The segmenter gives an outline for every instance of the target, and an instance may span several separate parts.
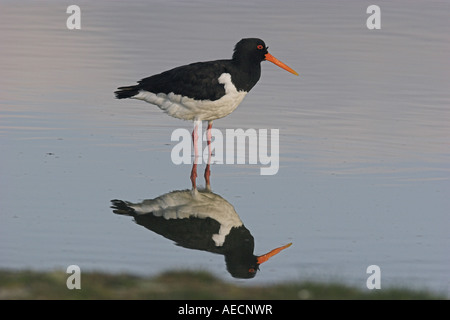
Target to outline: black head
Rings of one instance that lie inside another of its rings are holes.
[[[227,270],[231,275],[232,277],[240,279],[249,279],[254,278],[256,274],[259,269],[259,265],[257,262],[257,257],[253,255],[235,257],[232,255],[225,255],[225,259]]]
[[[241,66],[250,66],[250,68],[255,68],[256,65],[260,65],[261,62],[266,60],[271,62],[285,70],[298,76],[298,73],[288,66],[282,62],[277,59],[268,52],[268,48],[262,40],[257,38],[246,38],[241,40],[236,44],[233,55],[233,61]]]
[[[268,48],[262,40],[257,38],[246,38],[239,41],[235,46],[233,56],[233,60],[239,63],[244,61],[249,62],[259,63],[265,60],[265,57],[268,52]]]

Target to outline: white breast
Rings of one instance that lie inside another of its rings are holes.
[[[177,118],[187,120],[201,120],[206,121],[218,119],[226,116],[233,112],[242,101],[247,93],[244,91],[238,91],[231,80],[231,75],[228,73],[222,73],[218,80],[220,84],[224,84],[225,91],[225,95],[219,99],[214,101],[208,100],[195,100],[191,98],[172,93],[167,94],[161,93],[154,93],[142,90],[132,98],[146,101],[157,106],[171,116]]]

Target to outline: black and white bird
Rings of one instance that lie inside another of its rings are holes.
[[[250,232],[245,226],[231,204],[219,195],[214,193],[207,189],[203,190],[193,189],[191,190],[178,190],[167,193],[153,199],[146,199],[139,203],[133,203],[116,199],[111,201],[114,213],[133,217],[136,223],[164,237],[173,241],[179,246],[190,249],[200,250],[218,254],[224,255],[228,272],[235,278],[253,278],[259,269],[260,265],[291,245],[291,243],[274,249],[263,255],[254,255],[254,239]]]
[[[195,122],[193,136],[200,121],[208,121],[208,129],[211,129],[213,120],[222,118],[233,112],[242,101],[248,92],[253,88],[260,78],[261,72],[261,62],[267,60],[298,76],[298,73],[274,57],[268,52],[268,48],[261,39],[253,38],[247,38],[239,41],[234,48],[232,59],[193,63],[175,68],[140,80],[137,85],[119,87],[115,94],[118,99],[130,98],[144,101],[156,105],[170,116],[185,120],[191,120]]]

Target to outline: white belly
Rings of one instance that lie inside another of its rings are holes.
[[[156,105],[172,117],[188,120],[199,120],[208,121],[218,119],[226,116],[233,112],[242,101],[247,93],[244,91],[237,91],[231,80],[231,75],[227,73],[223,73],[219,78],[219,83],[224,84],[225,90],[225,95],[219,99],[214,101],[208,100],[195,100],[191,98],[172,93],[167,94],[161,93],[156,94],[151,92],[142,90],[132,98],[146,101],[147,102]]]
[[[167,220],[174,219],[186,219],[193,217],[203,219],[210,218],[220,223],[220,227],[218,233],[212,235],[212,239],[216,246],[223,246],[226,237],[233,227],[239,227],[243,225],[242,221],[231,204],[220,196],[211,192],[194,189],[194,191],[189,190],[173,191],[154,199],[149,199],[137,204],[129,204],[129,207],[134,209],[137,214],[152,214],[156,217],[163,217]]]

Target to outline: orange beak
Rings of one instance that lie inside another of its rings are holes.
[[[293,244],[291,243],[288,244],[283,246],[275,249],[265,254],[258,257],[257,258],[257,263],[260,264],[261,264],[267,261],[273,256],[277,254],[283,250],[291,246]]]
[[[298,76],[299,74],[291,68],[282,62],[277,59],[269,53],[268,52],[265,56],[265,60],[269,61],[280,67],[293,74]]]

